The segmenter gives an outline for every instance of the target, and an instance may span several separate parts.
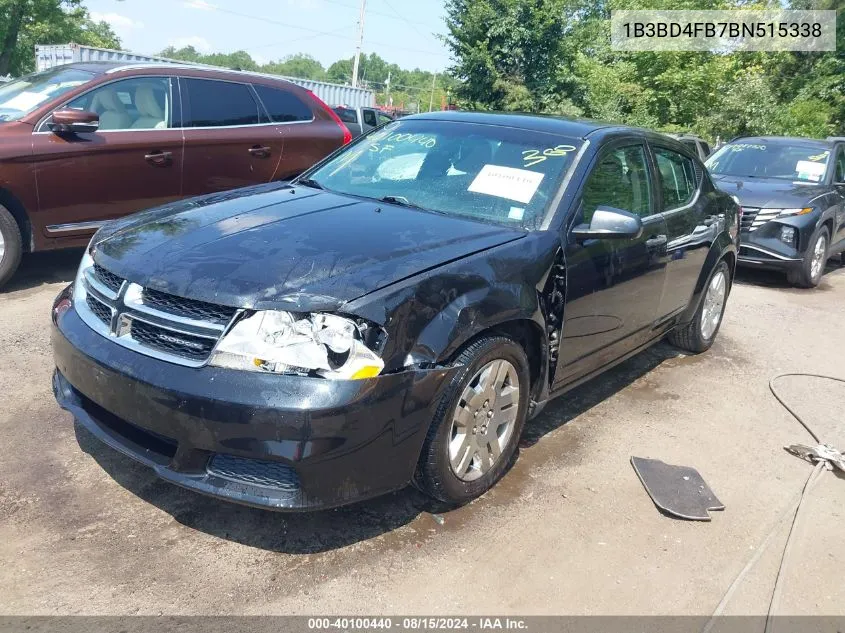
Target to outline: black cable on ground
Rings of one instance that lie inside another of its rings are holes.
[[[746,575],[758,562],[776,534],[786,520],[791,516],[791,522],[772,592],[766,620],[765,632],[770,633],[773,614],[777,612],[782,591],[781,578],[787,566],[789,554],[791,550],[792,536],[799,518],[799,513],[804,500],[824,471],[827,462],[818,461],[805,482],[801,492],[794,497],[787,508],[772,527],[755,553],[731,584],[714,611],[703,631],[709,633],[716,622],[716,618],[722,614],[737,588]],[[775,382],[784,377],[805,377],[822,379],[845,383],[845,379],[827,375],[797,372],[780,374],[770,379],[769,388],[775,398],[802,426],[818,444],[822,444],[820,438],[802,418],[784,400],[775,388]]]
[[[827,375],[808,373],[783,373],[771,378],[769,382],[769,388],[773,395],[784,408],[804,427],[817,443],[822,444],[818,436],[803,420],[783,399],[776,390],[774,383],[781,378],[790,377],[803,377],[816,378],[845,383],[845,378],[841,378]]]

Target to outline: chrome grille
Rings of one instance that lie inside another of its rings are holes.
[[[228,324],[236,312],[235,308],[194,300],[179,297],[151,289],[145,288],[142,293],[142,300],[145,305],[186,318],[223,324]]]
[[[132,320],[130,327],[130,333],[133,339],[142,344],[166,353],[193,360],[205,360],[210,354],[216,341],[212,339],[204,338],[170,331],[164,328],[137,320]]]
[[[237,314],[238,309],[184,298],[140,286],[123,279],[95,263],[85,269],[74,300],[77,311],[82,319],[95,331],[136,352],[178,364],[195,367],[205,364],[217,343]]]
[[[110,327],[112,315],[112,309],[106,304],[88,294],[86,301],[89,308],[100,321]]]
[[[755,230],[764,224],[776,218],[780,213],[780,209],[769,209],[743,206],[741,209],[741,216],[740,229],[744,232],[750,232]]]
[[[100,282],[115,293],[119,291],[124,280],[120,277],[108,271],[104,268],[97,264],[94,264],[94,274]]]

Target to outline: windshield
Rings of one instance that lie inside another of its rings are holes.
[[[789,145],[781,143],[771,144],[760,142],[739,142],[726,145],[713,154],[705,163],[711,174],[744,177],[776,178],[809,183],[819,183],[823,178],[827,167],[830,151],[807,145]]]
[[[19,119],[39,107],[43,102],[58,96],[71,89],[90,81],[95,75],[91,73],[74,69],[63,69],[59,68],[26,76],[6,84],[0,85],[0,121],[7,121]]]
[[[530,229],[539,228],[558,183],[571,164],[581,143],[577,140],[530,130],[469,123],[425,120],[404,120],[391,123],[362,139],[309,175],[308,183],[334,192],[420,208],[444,214]]]

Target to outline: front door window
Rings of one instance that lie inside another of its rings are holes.
[[[99,115],[99,131],[158,129],[165,129],[171,126],[172,115],[170,81],[168,77],[135,77],[106,84],[82,95],[67,104],[67,108],[93,112]]]

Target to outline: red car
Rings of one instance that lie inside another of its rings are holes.
[[[24,77],[0,87],[0,286],[13,275],[24,252],[86,245],[95,230],[107,221],[144,209],[187,197],[291,178],[352,139],[337,115],[310,91],[272,76],[178,65],[109,63],[76,63]]]

